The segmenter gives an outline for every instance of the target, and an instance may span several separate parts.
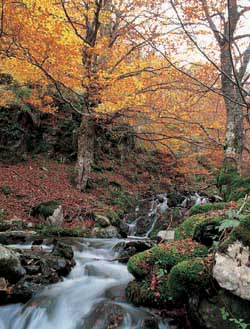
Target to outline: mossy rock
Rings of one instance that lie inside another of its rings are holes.
[[[180,240],[188,238],[192,238],[196,227],[198,225],[206,220],[206,217],[202,215],[198,215],[200,216],[192,216],[187,218],[179,225],[175,231],[175,238],[176,240]]]
[[[89,236],[89,233],[87,229],[83,227],[65,228],[54,225],[46,225],[40,224],[42,225],[38,225],[35,229],[37,233],[44,237],[51,237],[55,236],[60,237],[85,237]]]
[[[194,241],[190,239],[179,241],[175,241],[171,243],[163,244],[156,246],[145,252],[139,253],[130,258],[128,264],[128,269],[134,276],[139,278],[144,277],[148,275],[153,271],[159,269],[163,269],[169,271],[173,266],[182,261],[191,259],[195,257],[204,257],[207,255],[208,251],[207,247],[201,245]]]
[[[149,272],[152,265],[151,263],[152,259],[151,252],[150,250],[146,250],[148,251],[141,252],[135,255],[129,259],[128,264],[128,271],[134,275],[136,277],[145,277]]]
[[[233,230],[230,235],[219,247],[219,251],[222,252],[226,252],[229,246],[235,242],[237,240],[242,242],[244,246],[249,247],[250,249],[250,215],[245,215],[247,216],[243,216],[240,220],[240,225]]]
[[[210,281],[210,272],[204,260],[205,259],[201,259],[197,258],[195,259],[181,262],[174,266],[171,270],[168,277],[168,286],[170,295],[172,296],[174,300],[181,300],[183,301],[187,299],[190,294],[194,291],[196,293],[206,288]]]
[[[36,217],[40,217],[40,216],[46,219],[47,218],[53,215],[54,211],[58,208],[60,204],[58,200],[52,200],[50,201],[41,203],[38,205],[32,208],[31,215]]]
[[[221,232],[219,232],[219,227],[220,225],[223,220],[224,219],[220,217],[216,217],[212,219],[207,219],[200,223],[196,225],[193,235],[193,239],[198,242],[207,246],[210,247],[215,243],[213,242],[219,241],[221,234]]]
[[[136,305],[141,305],[149,307],[163,307],[171,303],[172,299],[169,293],[168,288],[168,280],[167,275],[162,275],[164,276],[154,277],[155,283],[153,285],[151,280],[144,280],[139,282],[135,281],[130,282],[126,289],[126,296],[130,302]]]
[[[194,205],[190,210],[189,212],[190,216],[200,214],[207,213],[214,210],[219,210],[224,209],[227,205],[228,204],[223,202],[219,202],[217,203],[210,203],[198,205]]]

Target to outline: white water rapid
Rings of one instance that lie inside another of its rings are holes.
[[[167,329],[168,325],[148,310],[135,307],[127,303],[125,297],[125,287],[133,278],[131,274],[127,271],[126,265],[121,264],[113,260],[118,256],[114,251],[114,246],[122,240],[80,239],[76,239],[74,248],[75,252],[76,265],[68,277],[62,282],[49,286],[36,295],[25,305],[17,304],[0,307],[0,329],[105,329],[110,328],[133,329],[146,329],[153,328],[147,323],[154,320],[159,329]]]

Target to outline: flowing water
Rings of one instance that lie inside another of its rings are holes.
[[[137,206],[135,210],[135,214],[136,218],[131,223],[127,223],[128,229],[128,237],[132,238],[143,239],[149,238],[162,214],[165,214],[172,209],[168,206],[169,201],[167,193],[154,196],[150,202],[150,206],[147,213],[144,210],[144,215],[141,217],[141,205]],[[190,194],[185,197],[181,203],[176,205],[174,208],[178,209],[187,210],[194,205],[199,205],[204,204],[209,202],[208,198],[200,195],[197,193],[193,193],[195,194]],[[141,224],[142,220],[147,223],[149,223],[148,229],[142,234],[138,234],[138,228]]]
[[[0,329],[105,329],[110,328],[133,329],[151,329],[149,328],[168,329],[167,323],[160,319],[149,310],[135,307],[127,303],[125,296],[125,287],[133,278],[131,274],[127,271],[126,265],[121,264],[113,260],[118,256],[114,250],[115,245],[122,240],[80,239],[75,239],[74,245],[76,265],[68,277],[62,282],[49,286],[36,295],[25,305],[18,304],[6,306],[0,308]]]

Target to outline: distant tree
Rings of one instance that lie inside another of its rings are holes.
[[[245,145],[245,136],[244,119],[249,117],[246,109],[250,108],[247,99],[249,92],[248,87],[250,74],[249,70],[250,56],[250,35],[243,24],[249,22],[250,5],[244,5],[245,1],[235,0],[225,0],[215,1],[211,0],[187,1],[171,0],[170,3],[178,18],[178,22],[188,38],[189,42],[201,53],[206,61],[210,62],[217,71],[221,82],[220,88],[225,104],[227,113],[226,132],[226,136],[224,150],[224,157],[225,165],[229,164],[240,171],[242,162],[242,155]],[[218,45],[211,46],[211,38],[209,31],[210,31]],[[209,87],[218,93],[217,83]]]

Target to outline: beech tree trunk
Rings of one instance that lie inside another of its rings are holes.
[[[82,191],[86,188],[90,173],[91,173],[91,166],[93,162],[94,158],[95,131],[95,126],[94,121],[90,118],[85,117],[87,116],[82,116],[81,124],[79,129],[78,138],[78,143],[77,162],[76,166],[77,178],[76,177],[77,189]]]
[[[225,101],[226,105],[227,113],[226,140],[225,138],[224,162],[225,166],[234,167],[239,173],[241,170],[242,160],[242,156],[244,149],[245,140],[244,119],[243,107],[237,104],[233,104],[229,101]]]

